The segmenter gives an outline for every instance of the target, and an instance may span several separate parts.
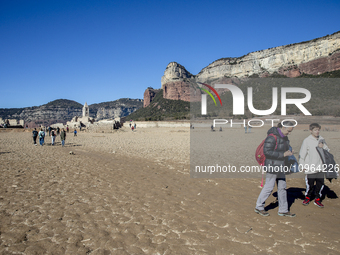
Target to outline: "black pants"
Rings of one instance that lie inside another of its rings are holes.
[[[313,192],[314,190],[315,197],[316,199],[321,198],[322,194],[321,193],[324,186],[324,173],[322,172],[318,172],[320,173],[311,174],[307,174],[305,178],[306,184],[306,197],[312,198]],[[314,185],[315,182],[315,189],[313,189]]]
[[[36,145],[37,136],[33,136],[34,145],[35,143]]]

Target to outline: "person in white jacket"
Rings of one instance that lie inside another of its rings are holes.
[[[329,149],[325,142],[324,138],[320,136],[320,132],[321,126],[317,123],[312,123],[309,127],[311,134],[306,138],[304,140],[301,147],[299,155],[299,163],[305,173],[306,190],[305,195],[305,200],[303,201],[303,205],[308,205],[310,202],[313,195],[313,188],[315,182],[315,199],[314,204],[321,208],[325,207],[321,202],[322,190],[324,186],[324,180],[323,163],[319,154],[316,147],[321,147],[329,152]]]

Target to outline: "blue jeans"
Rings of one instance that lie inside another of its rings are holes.
[[[65,140],[62,140],[61,142],[63,147],[65,144]]]
[[[39,140],[41,147],[44,143],[44,137],[40,137]]]

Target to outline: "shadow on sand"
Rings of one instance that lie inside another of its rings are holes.
[[[66,142],[64,147],[79,147],[83,145],[79,144],[67,143]],[[61,142],[55,142],[53,146],[61,146]],[[46,146],[52,146],[52,143],[45,143]]]
[[[293,188],[293,187],[287,189],[287,194],[288,206],[289,210],[292,205],[297,199],[302,201],[305,197],[305,189],[303,188]],[[337,194],[326,185],[324,185],[324,187],[322,191],[322,195],[321,200],[325,199],[326,197],[331,199],[335,199],[338,198]],[[265,207],[265,211],[271,210],[277,207],[278,207],[277,191],[276,193],[275,191],[272,195],[277,199]],[[313,200],[315,197],[314,195],[311,199]]]

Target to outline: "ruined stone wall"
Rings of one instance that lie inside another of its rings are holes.
[[[136,123],[136,129],[141,128],[150,128],[154,127],[167,128],[178,128],[176,127],[190,128],[190,122],[185,121],[181,122],[163,121],[137,121],[133,122]]]

